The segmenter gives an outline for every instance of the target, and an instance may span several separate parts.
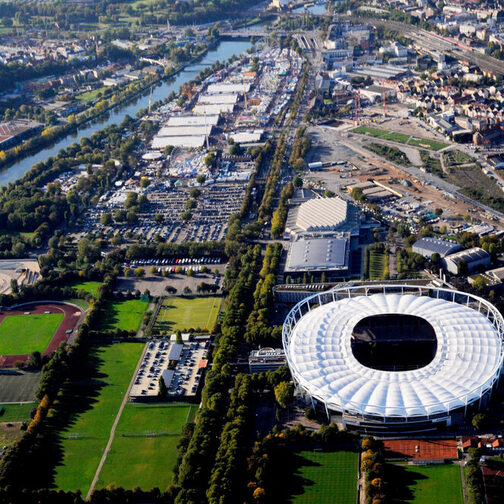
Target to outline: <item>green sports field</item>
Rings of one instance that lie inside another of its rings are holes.
[[[290,502],[297,504],[320,504],[324,503],[355,504],[357,495],[358,453],[346,451],[328,452],[301,451],[297,453],[301,460],[295,475],[301,479],[303,483],[301,491],[292,496]]]
[[[112,446],[98,480],[97,488],[101,488],[111,484],[130,489],[138,486],[144,490],[148,490],[154,487],[163,489],[173,482],[173,470],[177,457],[177,445],[183,425],[188,421],[192,420],[197,406],[185,403],[153,404],[137,404],[131,403],[126,406],[120,419]]]
[[[67,491],[75,491],[79,489],[86,495],[108,440],[111,428],[144,346],[139,343],[121,343],[108,346],[96,347],[90,356],[88,361],[93,362],[93,371],[87,379],[66,387],[55,405],[56,413],[60,410],[70,418],[62,428],[60,435],[63,457],[60,464],[56,467],[54,482],[57,488]]]
[[[22,355],[29,354],[35,351],[43,352],[47,347],[65,316],[61,313],[53,314],[7,315],[0,324],[0,355]]]
[[[108,302],[105,306],[99,328],[101,330],[113,330],[117,329],[131,331],[137,331],[141,324],[144,313],[148,306],[148,301],[144,301],[137,299],[133,299],[129,300],[113,302]]]
[[[174,297],[164,299],[154,326],[155,330],[172,332],[177,330],[181,330],[193,328],[205,328],[210,331],[216,321],[220,306],[222,301],[221,297],[210,296],[208,297]]]
[[[98,288],[101,284],[101,282],[95,281],[87,281],[83,282],[76,282],[69,285],[69,287],[74,288],[74,289],[84,291],[89,293],[96,297],[98,293]]]
[[[371,250],[369,257],[369,280],[376,280],[383,279],[384,277],[385,270],[388,266],[388,254],[374,250]]]
[[[453,504],[464,504],[460,467],[456,464],[421,466],[411,466],[390,464],[387,470],[390,474],[391,489],[393,487],[393,495],[391,495],[391,502],[397,504],[407,502],[413,504],[430,504],[434,503]]]

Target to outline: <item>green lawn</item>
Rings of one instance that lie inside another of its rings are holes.
[[[71,416],[60,433],[63,458],[60,465],[56,467],[54,484],[57,488],[67,491],[75,491],[79,489],[86,495],[108,440],[111,428],[143,348],[141,343],[121,343],[108,346],[96,347],[89,358],[97,363],[93,374],[86,383],[71,384],[65,389],[55,405],[57,414],[59,408],[66,411],[70,407],[82,409]]]
[[[89,309],[90,305],[86,300],[77,298],[74,298],[65,300],[64,301],[75,305],[78,306],[84,310],[85,310]]]
[[[197,407],[186,403],[150,404],[132,404],[126,406],[121,417],[112,446],[100,475],[97,487],[101,488],[111,484],[131,489],[138,486],[144,490],[148,490],[154,487],[164,489],[173,482],[173,470],[177,456],[177,445],[183,425],[188,421],[192,420]]]
[[[103,316],[102,316],[99,328],[101,330],[112,330],[117,329],[131,331],[137,331],[141,324],[144,312],[148,306],[149,302],[136,299],[131,300],[113,302],[108,302],[105,307]]]
[[[83,282],[78,282],[72,283],[68,286],[79,291],[84,291],[89,293],[96,297],[98,293],[98,288],[101,284],[101,282],[95,281],[87,281]]]
[[[358,453],[345,451],[329,452],[323,452],[301,451],[296,454],[301,458],[301,463],[295,475],[303,480],[302,492],[292,496],[291,502],[295,504],[355,504],[357,495]]]
[[[460,465],[450,464],[448,465],[414,466],[395,466],[394,471],[398,479],[398,485],[393,484],[395,497],[390,501],[396,503],[431,504],[435,503],[452,504],[464,504],[460,469]]]
[[[369,280],[376,280],[383,279],[385,270],[388,266],[388,254],[372,250],[369,256]]]
[[[53,314],[10,315],[0,323],[0,355],[24,355],[36,351],[43,352],[47,347],[64,317],[63,313],[57,313]]]
[[[373,137],[400,143],[405,144],[422,147],[436,151],[448,146],[448,144],[433,140],[415,137],[405,134],[383,130],[383,129],[365,126],[360,126],[351,130],[352,133],[361,134]]]
[[[0,422],[26,421],[30,419],[30,411],[38,405],[35,403],[31,403],[27,404],[0,404]]]
[[[192,328],[205,328],[210,331],[216,320],[222,300],[222,297],[176,297],[164,299],[154,326],[155,330],[172,332],[178,330],[182,330]]]
[[[108,88],[106,87],[101,87],[84,93],[77,96],[76,99],[82,102],[87,103],[97,98],[98,93],[102,93]]]

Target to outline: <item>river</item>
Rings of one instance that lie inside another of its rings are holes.
[[[139,109],[148,107],[149,90],[131,101],[112,109],[99,118],[82,126],[79,130],[60,139],[53,145],[37,153],[23,159],[11,166],[0,172],[0,187],[18,179],[27,173],[33,165],[57,154],[60,150],[64,149],[74,142],[79,142],[81,138],[90,137],[92,133],[113,124],[120,124],[127,115],[134,117]],[[209,50],[205,56],[198,62],[188,66],[171,79],[154,85],[152,93],[152,103],[164,99],[173,91],[177,92],[181,85],[191,80],[205,68],[210,66],[217,61],[225,61],[234,55],[239,55],[252,46],[251,41],[221,41],[216,48]]]

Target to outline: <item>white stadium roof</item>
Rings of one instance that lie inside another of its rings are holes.
[[[323,402],[330,409],[354,415],[379,417],[385,420],[389,417],[423,417],[452,411],[475,401],[491,389],[498,377],[503,364],[502,317],[492,305],[474,296],[444,289],[425,290],[439,297],[420,296],[407,293],[386,293],[387,286],[377,286],[385,293],[369,294],[352,292],[353,287],[327,292],[327,299],[337,299],[312,309],[302,316],[310,304],[309,298],[301,301],[289,314],[284,325],[283,341],[290,369],[297,384],[313,398]],[[408,314],[423,318],[433,326],[437,340],[437,349],[434,359],[425,367],[407,371],[383,371],[365,367],[354,356],[351,347],[352,332],[356,324],[365,317],[379,314]],[[473,303],[482,308],[482,314],[465,303]],[[321,303],[320,294],[313,297],[311,303]],[[342,290],[341,297],[333,294]]]

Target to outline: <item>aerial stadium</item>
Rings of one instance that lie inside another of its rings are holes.
[[[504,363],[504,319],[492,304],[474,295],[442,288],[414,285],[383,284],[379,285],[357,285],[337,288],[310,296],[295,305],[286,318],[283,329],[283,344],[289,367],[298,392],[315,410],[324,412],[329,420],[335,415],[340,415],[344,426],[375,433],[420,432],[446,427],[462,420],[468,411],[482,406],[498,383]]]

